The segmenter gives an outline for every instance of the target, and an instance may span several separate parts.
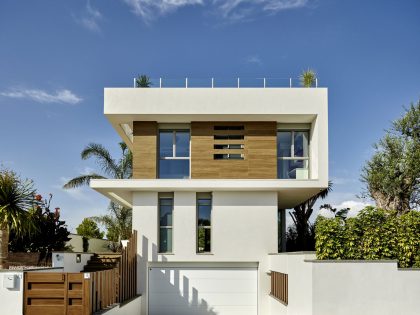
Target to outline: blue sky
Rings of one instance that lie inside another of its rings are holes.
[[[82,172],[95,169],[95,163],[80,160],[80,151],[89,142],[101,143],[117,155],[119,138],[103,116],[103,87],[132,86],[132,77],[144,72],[152,77],[250,77],[297,77],[302,70],[311,67],[317,71],[321,86],[329,87],[329,126],[330,176],[335,186],[327,201],[333,204],[361,206],[355,195],[361,192],[359,177],[361,166],[372,153],[372,144],[379,139],[391,121],[403,113],[403,106],[420,98],[420,2],[416,0],[393,1],[273,0],[74,0],[40,0],[36,1],[2,0],[0,4],[0,135],[0,163],[34,180],[41,195],[54,194],[54,206],[62,207],[62,216],[73,230],[84,217],[104,213],[108,200],[88,189],[65,191],[60,188],[66,180]]]

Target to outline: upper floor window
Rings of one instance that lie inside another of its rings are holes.
[[[278,165],[277,171],[279,179],[309,179],[309,131],[301,131],[297,130],[295,131],[278,131],[277,136],[277,143]]]
[[[212,198],[210,193],[197,193],[197,253],[207,253],[211,252],[211,222],[212,202]]]
[[[159,132],[159,170],[158,172],[159,178],[190,178],[190,134],[189,130],[171,130],[161,129]]]

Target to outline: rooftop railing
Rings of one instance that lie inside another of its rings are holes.
[[[151,88],[285,88],[302,87],[301,80],[300,78],[278,78],[274,77],[254,78],[191,78],[187,77],[183,78],[167,78],[162,77],[158,78],[149,78]],[[315,79],[311,88],[318,88],[318,78]],[[133,78],[133,87],[137,89],[137,78]]]

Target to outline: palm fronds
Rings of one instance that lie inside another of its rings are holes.
[[[93,173],[91,174],[81,175],[72,179],[66,183],[66,184],[62,187],[66,189],[73,188],[77,188],[82,186],[89,185],[90,180],[93,179],[104,179],[107,177]]]
[[[314,70],[308,68],[307,70],[304,70],[300,76],[300,82],[303,87],[311,87],[315,85],[316,78],[316,74]]]

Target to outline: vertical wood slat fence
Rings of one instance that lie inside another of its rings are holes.
[[[53,272],[49,273],[33,272],[29,272],[25,273],[24,284],[24,315],[90,315],[97,311],[104,309],[114,304],[123,302],[136,296],[137,270],[137,232],[134,231],[126,247],[122,249],[120,262],[116,268],[106,270],[87,273],[69,273]]]
[[[288,274],[281,273],[279,272],[271,271],[271,290],[270,295],[287,305],[288,303]]]

